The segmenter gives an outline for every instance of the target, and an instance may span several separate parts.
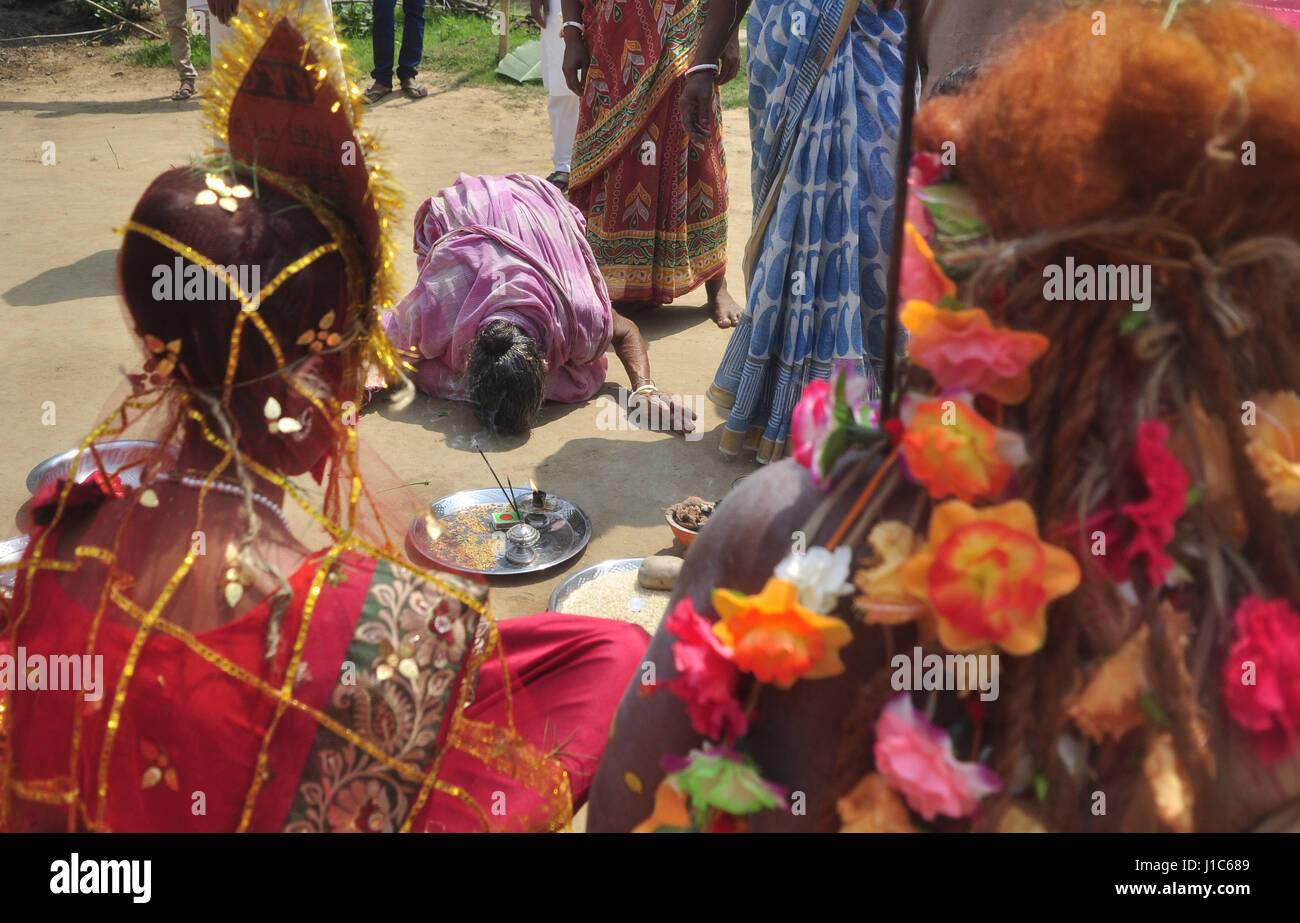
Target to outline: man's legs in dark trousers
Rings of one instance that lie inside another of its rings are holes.
[[[422,56],[425,0],[403,0],[404,26],[402,42],[398,60],[397,74],[400,81],[404,82],[415,79]],[[391,51],[391,39],[389,46]]]
[[[374,0],[372,38],[374,65],[371,75],[375,82],[391,87],[393,82],[393,72],[395,29],[395,8],[397,0]]]

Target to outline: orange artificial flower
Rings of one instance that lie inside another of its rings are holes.
[[[987,395],[1004,404],[1018,404],[1027,398],[1031,389],[1029,366],[1046,352],[1051,342],[1041,334],[994,327],[983,308],[947,310],[921,300],[909,300],[900,314],[900,321],[911,334],[907,352],[914,363],[928,370],[941,388],[967,390]]]
[[[845,796],[837,800],[836,806],[841,822],[840,833],[917,833],[916,829],[902,800],[886,783],[879,773],[871,773],[866,776]]]
[[[1076,589],[1081,577],[1079,565],[1067,551],[1041,541],[1033,509],[1021,499],[978,510],[961,501],[955,500],[938,505],[931,514],[928,547],[909,560],[904,568],[904,587],[927,602],[936,617],[938,639],[948,651],[971,652],[990,642],[1011,655],[1028,655],[1038,650],[1046,638],[1046,605]]]
[[[868,542],[876,553],[872,566],[858,571],[854,578],[854,585],[863,592],[853,600],[855,608],[867,624],[895,625],[909,622],[927,613],[929,608],[921,601],[907,592],[903,585],[903,568],[907,560],[919,549],[923,542],[906,524],[896,521],[885,521],[874,525],[868,536]]]
[[[1117,741],[1146,720],[1140,704],[1140,693],[1148,684],[1145,666],[1147,646],[1149,642],[1149,627],[1144,625],[1114,654],[1102,663],[1083,689],[1067,703],[1066,712],[1078,727],[1094,741],[1100,743],[1108,735]]]
[[[947,296],[955,296],[957,287],[938,264],[933,251],[923,236],[909,220],[905,225],[905,236],[901,270],[900,291],[904,299],[922,299],[936,302]]]
[[[652,833],[662,827],[677,828],[687,828],[691,826],[684,794],[666,777],[659,785],[655,793],[654,809],[650,817],[634,828],[631,833]]]
[[[843,620],[818,614],[800,605],[797,600],[798,587],[789,581],[772,576],[760,594],[748,596],[724,589],[713,590],[713,604],[720,618],[712,627],[718,638],[733,651],[733,662],[763,682],[773,682],[778,688],[789,689],[800,678],[818,679],[842,674],[845,670],[837,652],[852,640],[851,630]]]
[[[941,397],[916,403],[905,418],[905,428],[899,448],[911,474],[935,500],[953,496],[968,503],[997,494],[1005,487],[1013,467],[1000,453],[999,431],[964,401]]]
[[[1067,702],[1066,711],[1077,727],[1095,742],[1100,743],[1108,736],[1117,741],[1130,731],[1144,724],[1146,719],[1140,700],[1142,692],[1153,685],[1147,659],[1150,634],[1149,626],[1144,625],[1097,668],[1081,691]],[[1161,606],[1180,658],[1187,645],[1190,622],[1186,613],[1176,610],[1166,601],[1161,601]]]
[[[1255,407],[1255,418],[1252,425],[1247,425],[1247,452],[1258,475],[1265,482],[1267,495],[1274,508],[1287,514],[1300,511],[1300,397],[1293,392],[1276,392],[1256,396],[1253,400]]]

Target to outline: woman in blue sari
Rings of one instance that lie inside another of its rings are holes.
[[[712,0],[695,61],[704,67],[714,60],[748,6],[748,33],[754,229],[746,254],[747,304],[708,394],[728,415],[720,447],[725,455],[753,449],[761,463],[784,456],[792,411],[807,381],[826,379],[839,364],[849,362],[859,373],[876,371],[884,353],[883,331],[902,78],[903,14],[890,4],[864,0]],[[708,135],[711,114],[704,104],[712,71],[692,72],[682,102],[683,119],[692,135]]]

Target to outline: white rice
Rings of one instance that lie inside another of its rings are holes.
[[[634,623],[653,635],[665,613],[671,596],[670,591],[644,589],[637,581],[637,569],[608,574],[583,584],[567,596],[558,606],[565,613],[607,618]]]

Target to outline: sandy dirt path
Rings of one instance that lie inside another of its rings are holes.
[[[94,423],[125,368],[136,369],[141,358],[123,323],[114,277],[119,227],[152,177],[170,166],[184,164],[205,145],[197,104],[168,101],[176,79],[170,70],[136,68],[116,62],[108,49],[95,49],[75,66],[34,49],[30,69],[7,68],[18,77],[0,82],[0,344],[0,404],[6,412],[0,461],[0,510],[14,510],[28,498],[23,480],[34,463],[78,444]],[[479,438],[498,468],[519,484],[534,476],[543,487],[579,502],[594,522],[594,538],[580,559],[538,578],[498,582],[492,599],[498,616],[509,617],[544,610],[551,589],[568,572],[608,558],[647,555],[674,547],[661,508],[691,494],[718,499],[754,464],[727,462],[716,452],[722,418],[703,398],[729,336],[710,323],[701,293],[638,318],[650,345],[653,376],[662,387],[690,395],[703,409],[699,442],[641,430],[598,430],[602,397],[582,405],[550,405],[529,439]],[[457,174],[549,173],[550,138],[543,102],[523,104],[491,89],[436,87],[428,99],[416,102],[390,98],[373,110],[368,125],[379,133],[386,161],[408,195],[400,224],[399,247],[409,255],[411,219],[420,200],[455,180]],[[460,489],[491,486],[491,479],[469,442],[481,429],[466,406],[422,397],[400,414],[387,409],[363,416],[359,433],[403,479],[431,482],[415,489],[429,500]],[[743,301],[740,259],[753,212],[749,192],[749,145],[744,111],[728,111],[725,124],[731,193],[730,288]],[[607,394],[629,383],[612,352]],[[399,261],[404,286],[415,280],[413,256]],[[44,143],[54,143],[57,165],[41,165]],[[54,426],[41,422],[47,401],[55,404]],[[0,526],[0,539],[17,530]]]

